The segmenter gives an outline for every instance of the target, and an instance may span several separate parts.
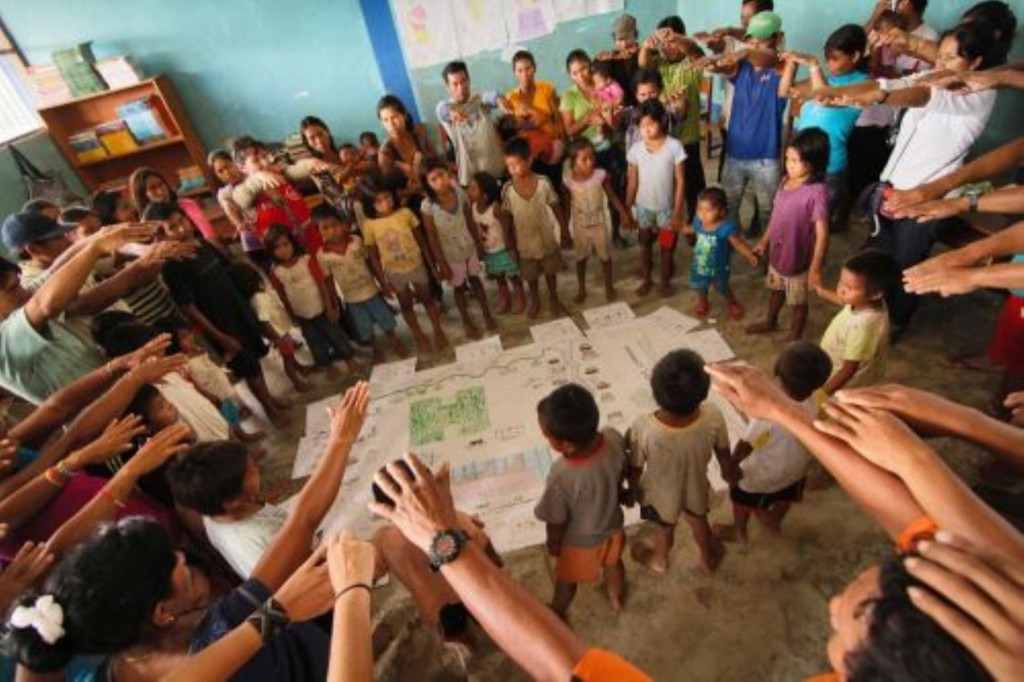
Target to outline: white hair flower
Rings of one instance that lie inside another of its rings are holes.
[[[10,618],[11,625],[16,628],[33,628],[44,642],[51,645],[55,644],[65,633],[63,627],[63,611],[52,595],[41,595],[32,607],[19,606],[14,609]]]

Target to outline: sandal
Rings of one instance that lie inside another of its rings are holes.
[[[709,313],[709,304],[707,300],[698,300],[698,301],[694,309],[694,313],[697,317],[702,318],[706,318]]]
[[[728,303],[728,314],[731,320],[739,320],[743,318],[745,313],[744,309],[738,302]]]

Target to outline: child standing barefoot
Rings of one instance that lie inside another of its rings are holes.
[[[502,314],[508,312],[519,314],[525,309],[525,297],[517,259],[509,245],[514,244],[510,219],[500,210],[501,188],[497,180],[487,172],[478,172],[472,179],[467,189],[467,194],[471,202],[471,217],[483,242],[484,250],[483,258],[487,276],[495,280],[498,296],[497,313]]]
[[[881,383],[884,377],[889,347],[890,325],[884,296],[885,292],[900,276],[899,265],[891,256],[877,249],[867,249],[848,258],[843,265],[838,286],[834,292],[819,285],[816,289],[817,295],[844,307],[830,322],[821,340],[821,347],[830,357],[835,372],[825,385],[824,391],[830,396],[841,389]]]
[[[269,277],[290,315],[299,325],[317,367],[326,370],[329,380],[337,378],[334,362],[342,360],[348,373],[354,372],[357,368],[353,362],[354,351],[341,324],[340,304],[335,293],[327,287],[326,279],[315,257],[304,253],[296,238],[287,227],[275,225],[268,230],[264,239],[264,247],[272,262]]]
[[[456,187],[445,163],[437,159],[428,159],[422,166],[422,185],[427,196],[420,205],[426,237],[438,278],[449,282],[454,291],[454,297],[466,334],[471,338],[479,338],[480,333],[469,316],[465,285],[468,282],[481,308],[486,327],[491,332],[497,331],[497,326],[490,312],[486,294],[480,279],[481,265],[477,255],[478,250],[482,250],[478,234],[470,227],[475,225],[469,218],[469,204],[462,190]]]
[[[612,266],[608,244],[608,235],[611,223],[607,204],[611,203],[619,214],[623,224],[630,225],[632,221],[619,198],[613,190],[610,178],[605,170],[596,167],[596,151],[592,143],[586,137],[578,137],[570,145],[568,151],[571,172],[563,178],[563,183],[568,191],[568,201],[571,213],[570,223],[575,247],[578,290],[575,302],[580,304],[586,300],[586,273],[588,256],[593,249],[601,263],[607,300],[615,300],[616,294],[612,277]]]
[[[567,221],[558,201],[558,197],[547,178],[532,172],[529,144],[521,138],[514,138],[505,145],[505,162],[511,179],[502,189],[502,210],[510,215],[514,224],[515,247],[523,277],[530,289],[530,301],[527,315],[532,318],[538,316],[540,305],[539,278],[542,271],[549,291],[551,311],[556,316],[568,313],[557,296],[557,273],[563,266],[559,245],[555,240],[551,216],[553,212],[560,228],[562,248],[570,248],[572,244]]]
[[[430,344],[422,330],[413,307],[416,298],[425,306],[432,325],[437,349],[447,347],[449,342],[441,326],[441,314],[437,301],[430,293],[430,281],[424,257],[428,252],[423,235],[418,229],[419,221],[409,209],[401,208],[396,211],[397,199],[393,189],[370,183],[363,197],[363,207],[367,217],[362,227],[365,244],[369,252],[371,269],[377,280],[386,283],[385,293],[388,297],[397,296],[402,312],[402,316],[414,337],[420,353],[431,353]]]
[[[734,480],[729,481],[733,515],[733,525],[715,524],[713,531],[720,540],[747,543],[750,515],[756,516],[770,533],[777,535],[781,530],[781,523],[794,503],[802,499],[810,456],[801,443],[789,432],[773,422],[752,418],[742,439],[738,441],[733,451]],[[820,347],[810,341],[800,341],[789,345],[777,360],[774,372],[787,395],[799,403],[806,414],[815,418],[825,397],[819,390],[831,374],[832,363]]]
[[[265,280],[255,266],[246,262],[238,262],[231,265],[229,269],[232,278],[241,293],[250,303],[252,309],[259,321],[263,337],[271,342],[281,359],[285,374],[299,393],[309,390],[309,383],[303,376],[310,371],[311,367],[299,364],[295,356],[297,343],[290,335],[293,324],[288,313],[276,292],[272,288],[268,288]]]
[[[654,546],[635,542],[631,552],[635,560],[656,573],[662,574],[667,571],[676,525],[681,513],[688,524],[699,551],[702,565],[710,572],[716,570],[724,555],[724,546],[712,535],[708,519],[710,488],[707,471],[712,454],[716,457],[727,480],[731,469],[728,434],[723,416],[714,404],[706,403],[710,382],[701,356],[686,349],[671,352],[658,361],[652,372],[651,387],[659,408],[656,412],[638,417],[627,433],[629,448],[629,489],[641,506],[641,517],[654,525]]]
[[[625,579],[622,557],[625,540],[620,494],[626,461],[623,436],[611,427],[598,431],[600,416],[596,402],[588,390],[577,384],[568,384],[558,388],[539,402],[537,408],[539,425],[551,448],[563,456],[552,463],[543,494],[535,509],[535,516],[547,525],[547,551],[556,558],[556,584],[551,607],[559,617],[565,620],[579,583],[597,582],[603,569],[608,598],[614,611],[621,610]]]
[[[374,331],[375,326],[380,328],[388,338],[395,353],[402,358],[408,357],[408,352],[403,343],[397,338],[395,316],[381,294],[381,287],[385,284],[375,280],[368,264],[368,258],[361,239],[351,233],[351,224],[332,206],[325,203],[315,208],[312,213],[312,219],[318,226],[324,245],[316,257],[327,280],[327,288],[336,292],[344,302],[346,314],[359,342],[372,344],[374,364],[384,360],[384,351]]]
[[[728,218],[728,208],[726,196],[722,189],[713,187],[702,190],[698,195],[697,212],[692,227],[687,233],[695,238],[693,258],[691,262],[690,287],[698,292],[698,300],[695,310],[696,317],[703,318],[709,314],[708,291],[711,285],[727,300],[729,318],[736,320],[741,319],[745,312],[729,286],[730,264],[733,249],[740,252],[755,267],[759,259],[742,238],[736,223]]]
[[[656,231],[661,254],[660,271],[660,293],[664,298],[672,294],[670,282],[673,272],[673,262],[677,233],[685,227],[684,214],[685,183],[684,166],[686,153],[679,141],[667,135],[665,127],[666,109],[660,101],[652,99],[644,102],[639,107],[641,140],[627,151],[628,173],[626,206],[632,209],[640,235],[643,282],[636,293],[645,297],[653,288],[652,273],[653,247]]]
[[[802,336],[808,316],[808,286],[816,288],[821,284],[821,272],[827,251],[829,236],[829,214],[827,190],[824,182],[829,160],[829,142],[827,134],[817,128],[808,128],[795,135],[785,151],[786,174],[776,194],[768,229],[753,251],[761,256],[768,250],[769,262],[767,285],[770,291],[769,306],[765,320],[747,328],[747,333],[756,334],[772,332],[777,328],[778,318],[784,303],[792,309],[792,317],[789,340],[798,340]]]

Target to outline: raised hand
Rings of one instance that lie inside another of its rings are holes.
[[[347,531],[332,538],[327,546],[327,565],[330,579],[335,595],[356,584],[372,585],[376,558],[376,550],[374,544],[359,539]]]
[[[977,279],[978,269],[971,267],[949,267],[933,269],[923,274],[916,274],[904,273],[904,287],[907,292],[917,294],[937,293],[944,297],[967,294],[980,288]]]
[[[5,570],[0,573],[0,610],[6,612],[10,606],[21,594],[29,588],[43,575],[49,570],[54,560],[54,555],[48,552],[45,543],[26,542],[17,553]]]
[[[790,401],[780,387],[766,373],[752,367],[737,365],[712,364],[705,366],[705,370],[714,380],[714,389],[748,417],[755,418],[770,418],[778,407]]]
[[[336,406],[327,408],[331,421],[331,437],[342,443],[354,444],[364,423],[370,397],[369,390],[369,384],[365,381],[360,381],[347,390],[341,402]]]
[[[934,541],[918,543],[919,557],[905,560],[908,572],[930,588],[910,587],[908,593],[915,606],[929,616],[973,654],[996,681],[1024,680],[1024,583],[1024,568],[964,541],[940,532]]]
[[[130,243],[144,243],[152,240],[157,233],[160,223],[151,222],[147,223],[135,223],[121,224],[106,228],[92,237],[93,243],[104,255],[112,255],[124,246]]]
[[[390,506],[374,502],[368,507],[371,511],[393,523],[408,540],[424,551],[428,551],[435,535],[442,530],[457,528],[458,521],[448,485],[429,471],[415,455],[407,453],[403,458],[413,472],[412,476],[394,462],[389,463],[383,471],[377,471],[373,480],[395,504]]]
[[[65,464],[71,471],[78,471],[88,466],[105,462],[116,456],[129,451],[135,438],[146,432],[146,427],[140,417],[132,413],[118,419],[112,420],[100,436],[85,446],[71,453],[65,460]]]
[[[189,357],[184,354],[180,354],[149,358],[134,367],[131,371],[131,375],[142,383],[152,383],[161,379],[169,373],[182,370],[187,363]]]
[[[136,480],[158,468],[172,456],[186,449],[189,444],[187,440],[193,435],[191,430],[186,424],[175,424],[162,430],[146,441],[143,445],[121,470]]]
[[[284,609],[290,621],[297,622],[307,621],[327,612],[333,604],[334,594],[328,574],[328,566],[325,562],[328,550],[327,545],[322,545],[302,564],[295,571],[275,593],[274,598]]]
[[[904,422],[886,410],[866,408],[849,402],[831,401],[823,408],[828,420],[817,419],[814,423],[816,429],[847,444],[867,460],[888,471],[898,474],[909,457],[921,454],[933,454],[931,450]]]

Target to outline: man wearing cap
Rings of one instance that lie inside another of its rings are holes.
[[[661,75],[663,83],[663,99],[677,124],[669,130],[669,134],[678,139],[682,144],[686,153],[684,164],[687,209],[690,217],[695,216],[697,197],[706,185],[700,150],[700,93],[703,75],[693,59],[702,56],[700,48],[686,36],[686,26],[680,16],[670,16],[659,22],[655,33],[642,43],[639,55],[639,63],[642,68],[656,68]]]
[[[775,12],[762,12],[753,16],[748,25],[744,49],[708,61],[707,69],[726,76],[735,88],[725,151],[722,185],[728,200],[731,217],[738,221],[739,208],[747,184],[752,181],[761,217],[761,227],[766,228],[770,223],[773,200],[781,178],[782,126],[787,99],[778,95],[781,74],[778,68],[777,46],[781,32],[781,18]]]
[[[633,80],[639,67],[638,58],[640,47],[638,43],[638,34],[636,18],[628,13],[623,13],[616,20],[613,26],[612,36],[615,43],[615,49],[601,52],[594,57],[596,61],[608,62],[611,66],[613,77],[623,89],[624,95],[623,103],[628,106],[636,103]]]
[[[76,299],[98,259],[112,254],[124,244],[152,236],[152,228],[125,226],[108,230],[87,240],[33,292],[22,286],[20,267],[0,257],[0,387],[36,405],[62,387],[102,365],[105,359],[98,348],[70,331],[61,319],[64,312]],[[40,242],[56,238],[61,228],[47,217],[37,214],[20,213],[8,217],[2,228],[5,243],[25,245],[24,235],[34,235]]]
[[[23,213],[9,218],[0,229],[0,239],[9,250],[20,257],[21,282],[28,291],[35,291],[59,268],[84,245],[81,240],[77,246],[71,239],[75,224],[61,224],[40,213]],[[131,312],[131,308],[120,299],[136,289],[154,280],[159,274],[168,250],[164,246],[154,245],[140,258],[103,281],[96,278],[95,269],[89,273],[78,296],[65,309],[64,322],[69,329],[88,342],[93,341],[91,330],[92,316],[110,308]],[[103,260],[113,262],[112,258]]]

